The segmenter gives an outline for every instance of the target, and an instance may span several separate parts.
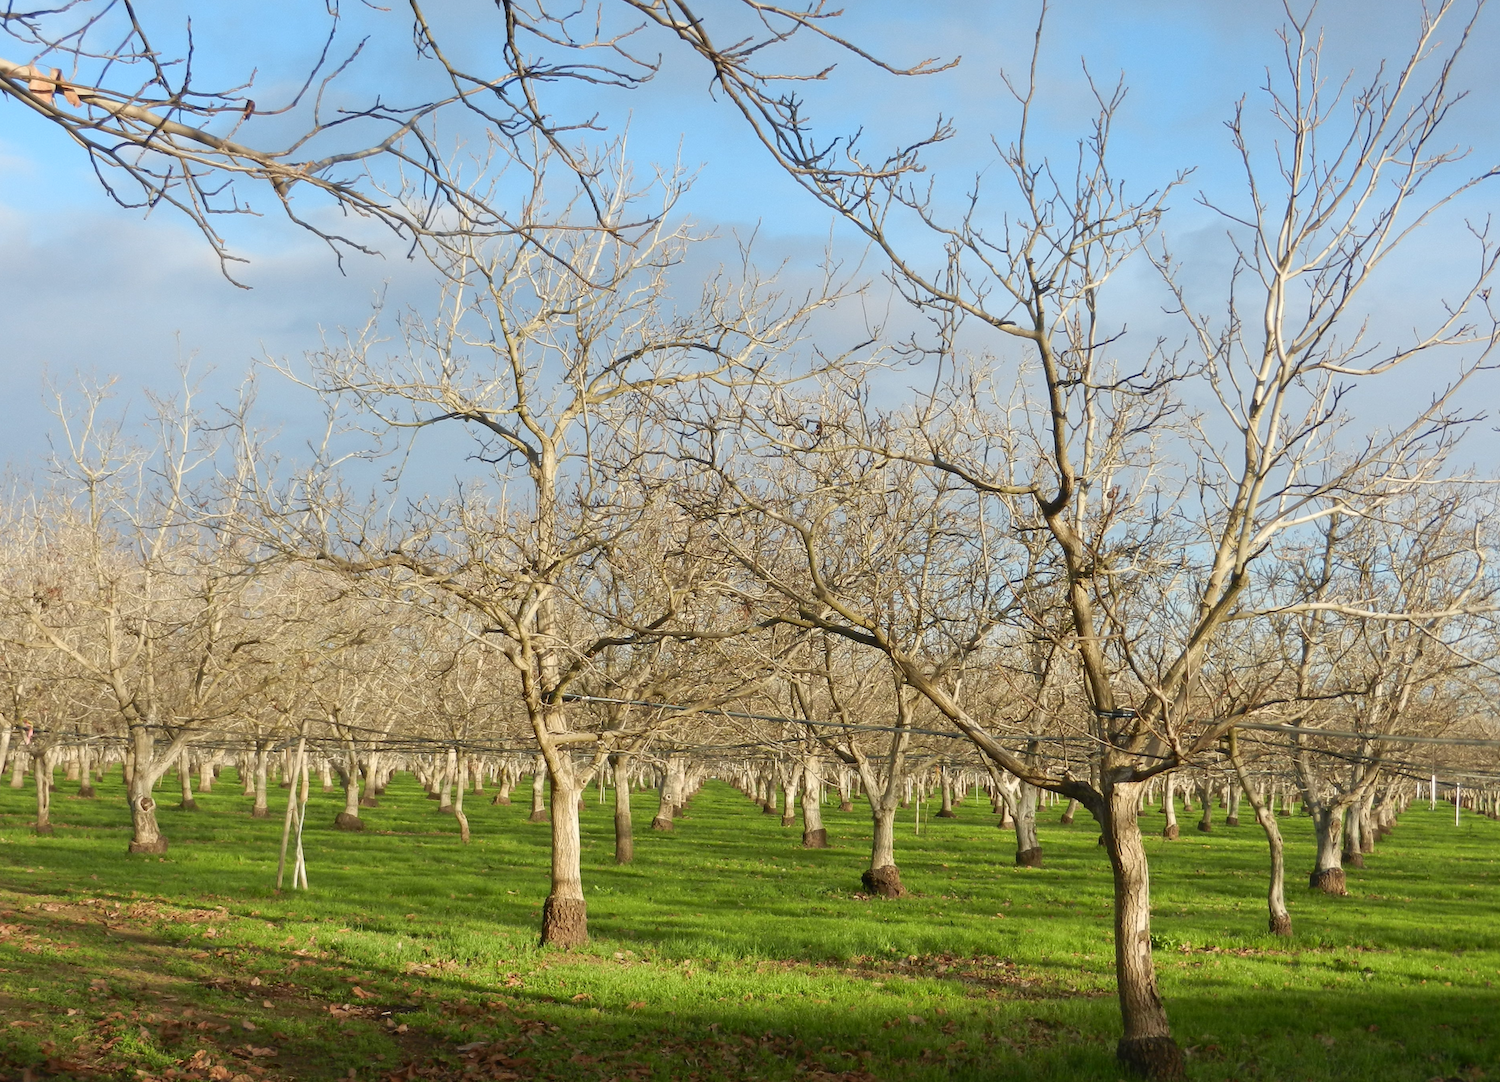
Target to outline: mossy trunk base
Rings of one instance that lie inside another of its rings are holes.
[[[1043,862],[1043,850],[1039,846],[1017,852],[1015,862],[1017,867],[1041,867]]]
[[[1327,894],[1338,896],[1347,895],[1345,871],[1341,868],[1331,868],[1313,872],[1309,878],[1309,887]]]
[[[585,945],[588,941],[586,903],[580,899],[559,898],[550,895],[544,902],[542,924],[541,941],[543,945],[567,948]]]
[[[341,812],[336,815],[334,822],[335,827],[340,830],[356,832],[365,830],[365,822],[357,816],[346,812]]]
[[[825,849],[829,847],[826,828],[819,828],[811,831],[804,831],[802,844],[804,848],[813,849]]]
[[[905,893],[897,866],[893,864],[864,871],[861,881],[866,892],[875,896],[894,899],[902,897]]]
[[[1117,1058],[1127,1069],[1141,1077],[1153,1080],[1177,1080],[1186,1078],[1184,1053],[1171,1036],[1122,1038],[1117,1045]]]

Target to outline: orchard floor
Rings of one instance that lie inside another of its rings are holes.
[[[75,799],[65,784],[54,799],[55,836],[34,836],[34,790],[0,787],[0,1077],[253,1080],[413,1079],[762,1080],[1114,1079],[1118,1015],[1112,987],[1108,864],[1087,816],[1068,828],[1044,811],[1044,868],[1013,868],[1013,840],[981,801],[963,803],[955,820],[901,818],[897,857],[911,896],[894,902],[857,894],[870,826],[864,813],[826,812],[832,849],[802,851],[799,836],[725,785],[708,783],[672,834],[639,830],[633,866],[613,864],[612,807],[590,794],[584,817],[584,869],[593,944],[564,953],[534,946],[547,882],[548,827],[526,822],[529,800],[502,807],[470,796],[471,846],[406,775],[394,782],[360,835],[331,829],[342,795],[314,793],[305,842],[312,890],[277,894],[273,889],[285,791],[275,791],[272,819],[254,820],[230,770],[194,813],[163,808],[166,858],[131,857],[118,767],[91,801]],[[1255,824],[1150,841],[1161,987],[1193,1079],[1371,1080],[1500,1079],[1500,822],[1415,806],[1336,900],[1302,890],[1312,851],[1309,821],[1286,818],[1294,940],[1264,936],[1265,840]],[[637,823],[648,827],[655,800],[637,795]]]

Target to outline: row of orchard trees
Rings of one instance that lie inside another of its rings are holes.
[[[240,726],[251,743],[312,724],[346,742],[413,726],[457,743],[491,730],[542,759],[552,794],[552,880],[542,938],[565,946],[587,936],[576,805],[589,780],[654,746],[725,746],[738,726],[780,726],[774,736],[859,779],[875,825],[870,888],[899,892],[891,825],[915,740],[967,739],[991,784],[1024,811],[1045,791],[1095,818],[1112,865],[1123,1062],[1163,1078],[1183,1069],[1154,980],[1141,807],[1176,774],[1225,764],[1251,778],[1249,726],[1273,725],[1319,832],[1315,885],[1338,891],[1341,840],[1412,759],[1393,735],[1484,736],[1494,654],[1491,495],[1452,465],[1453,446],[1472,417],[1462,400],[1498,342],[1488,289],[1500,249],[1475,226],[1467,281],[1392,344],[1374,339],[1364,297],[1394,271],[1400,246],[1497,175],[1445,142],[1459,57],[1476,25],[1444,2],[1425,9],[1411,53],[1344,97],[1320,76],[1319,38],[1309,21],[1288,20],[1284,71],[1267,86],[1272,137],[1241,107],[1228,129],[1246,178],[1241,200],[1219,207],[1235,258],[1219,289],[1179,267],[1160,232],[1174,186],[1136,199],[1111,169],[1111,134],[1124,92],[1091,84],[1099,110],[1068,165],[1036,156],[1037,78],[1011,80],[1019,124],[955,191],[919,176],[950,128],[888,156],[820,136],[760,59],[795,32],[823,33],[828,11],[745,4],[761,29],[720,48],[709,24],[677,3],[628,0],[616,7],[691,50],[786,174],[872,248],[924,332],[895,342],[878,327],[844,340],[826,313],[859,291],[833,273],[793,289],[756,272],[754,260],[692,280],[678,173],[636,182],[619,143],[578,150],[534,98],[538,81],[578,72],[524,62],[517,41],[621,46],[605,20],[580,39],[545,4],[508,6],[507,73],[495,79],[454,69],[418,11],[416,37],[449,89],[413,112],[359,111],[305,141],[380,128],[372,144],[300,163],[206,131],[218,114],[257,115],[240,97],[173,95],[168,105],[6,60],[0,88],[98,153],[99,137],[142,149],[128,175],[153,202],[176,199],[206,231],[219,172],[269,181],[285,207],[293,186],[315,189],[408,233],[444,283],[431,312],[386,318],[279,371],[327,405],[327,435],[304,457],[279,457],[247,401],[207,426],[178,401],[147,452],[126,446],[92,402],[75,414],[55,489],[11,501],[4,615],[15,702],[44,701],[50,725],[112,725],[128,740],[135,846],[160,846],[151,786],[202,735]],[[447,107],[474,117],[518,175],[468,183],[422,135]],[[1346,405],[1354,387],[1447,356],[1447,373],[1384,429],[1354,431]],[[1150,270],[1181,333],[1137,348],[1115,288],[1128,265]],[[428,486],[400,464],[430,427],[471,434],[462,486]],[[88,7],[0,17],[9,36],[93,59],[78,34],[47,31]],[[422,178],[333,181],[333,169],[390,153]],[[617,49],[586,77],[627,86],[650,72]],[[123,68],[156,56],[132,16]],[[920,391],[896,401],[891,371],[924,365]],[[382,454],[393,486],[361,487]],[[1257,812],[1276,853],[1275,817]]]

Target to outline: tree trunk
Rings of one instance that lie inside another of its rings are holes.
[[[93,799],[96,795],[93,780],[94,763],[91,746],[85,740],[79,747],[78,752],[80,771],[80,783],[77,795],[81,799]],[[0,761],[3,761],[3,755],[0,755]]]
[[[781,824],[784,827],[794,826],[797,820],[796,807],[798,792],[801,782],[802,767],[800,763],[789,772],[781,774],[781,788],[783,794]]]
[[[345,799],[345,808],[335,816],[336,829],[354,832],[363,831],[366,827],[360,815],[360,780],[358,758],[352,746],[347,744],[343,764],[335,764],[344,787]]]
[[[10,787],[14,789],[23,788],[28,753],[18,746],[11,755],[11,765],[12,769]]]
[[[1345,873],[1341,858],[1342,825],[1345,809],[1343,805],[1337,804],[1314,809],[1312,814],[1317,842],[1317,854],[1315,867],[1309,878],[1309,887],[1325,893],[1340,896],[1347,894]]]
[[[56,749],[50,749],[32,757],[35,775],[37,815],[35,827],[35,833],[40,836],[46,836],[54,833],[54,829],[50,823],[50,808],[52,785],[51,773]]]
[[[945,765],[941,768],[940,789],[940,809],[936,817],[943,818],[956,818],[954,807],[952,777]]]
[[[615,826],[615,858],[617,864],[630,864],[633,860],[633,826],[631,804],[631,790],[628,777],[629,755],[618,753],[611,756],[610,762],[612,767],[615,796],[614,822]]]
[[[192,784],[192,771],[187,752],[185,748],[180,755],[177,768],[180,792],[179,810],[190,811],[197,811],[198,807],[193,797]]]
[[[452,813],[459,824],[462,843],[466,845],[470,843],[471,836],[469,823],[463,810],[465,787],[463,780],[467,764],[464,758],[459,757],[456,749],[449,749],[450,774],[457,780],[454,790],[454,798],[452,806]]]
[[[814,763],[809,762],[804,768],[802,774],[802,815],[804,828],[802,842],[804,848],[815,848],[819,849],[828,847],[827,832],[824,826],[821,814],[821,777],[819,771]]]
[[[1152,1079],[1178,1079],[1186,1077],[1183,1052],[1172,1037],[1165,1009],[1157,989],[1150,937],[1150,892],[1148,863],[1139,828],[1138,814],[1144,782],[1121,782],[1106,786],[1097,814],[1113,871],[1117,987],[1124,1031],[1117,1047],[1117,1058],[1129,1068]]]
[[[532,809],[527,821],[538,823],[548,822],[548,815],[546,799],[547,793],[547,776],[545,764],[540,759],[533,772],[532,795]]]
[[[896,808],[893,801],[872,802],[873,837],[870,867],[862,876],[862,883],[867,893],[886,898],[901,898],[905,893],[894,859],[894,839]]]
[[[373,750],[367,754],[364,766],[364,779],[363,794],[360,799],[360,806],[364,808],[379,808],[378,794],[380,788],[381,753]]]
[[[255,755],[254,774],[254,800],[251,815],[256,818],[265,818],[269,816],[267,788],[270,755],[267,745],[263,742],[257,744]]]
[[[1251,787],[1244,768],[1235,751],[1234,734],[1232,730],[1230,734],[1231,761],[1240,785],[1267,837],[1270,859],[1270,877],[1268,887],[1268,928],[1272,935],[1287,936],[1292,935],[1292,923],[1285,901],[1284,883],[1285,873],[1283,841],[1273,809],[1264,803]]]
[[[1342,836],[1343,840],[1341,858],[1344,865],[1359,868],[1365,867],[1362,842],[1363,822],[1361,803],[1357,801],[1345,814]]]
[[[1015,862],[1019,867],[1040,867],[1042,863],[1042,849],[1039,842],[1036,820],[1039,790],[1034,786],[1021,781],[1015,794],[1014,827],[1017,848]]]
[[[666,832],[672,831],[678,797],[679,779],[679,759],[669,756],[666,766],[662,774],[659,786],[659,799],[658,808],[651,825],[652,830]]]
[[[1196,828],[1201,832],[1210,833],[1213,829],[1213,788],[1211,782],[1206,778],[1199,784],[1199,794],[1202,806],[1201,816]]]
[[[1168,840],[1176,840],[1179,836],[1180,830],[1177,819],[1176,806],[1176,778],[1175,773],[1168,773],[1164,783],[1162,808],[1165,818],[1165,824],[1161,835]]]
[[[438,778],[437,794],[439,804],[438,813],[443,814],[453,814],[452,792],[454,788],[462,788],[461,780],[456,776],[456,750],[450,749],[437,770]]]
[[[1074,822],[1076,813],[1078,806],[1078,801],[1070,798],[1067,802],[1065,809],[1060,821],[1062,825],[1070,825]]]
[[[580,792],[571,782],[571,776],[560,779],[553,777],[551,783],[552,850],[551,855],[551,890],[544,904],[541,939],[543,945],[570,947],[586,944],[588,940],[586,905],[581,882],[581,838],[578,809]],[[567,772],[571,775],[570,763]]]
[[[1241,785],[1231,785],[1226,798],[1226,827],[1236,827],[1240,826],[1239,813],[1242,791]]]

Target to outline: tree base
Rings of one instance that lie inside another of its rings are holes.
[[[1180,829],[1178,825],[1174,823],[1166,826],[1163,830],[1162,837],[1168,840],[1177,840],[1180,833]]]
[[[1289,914],[1279,914],[1270,916],[1268,925],[1270,934],[1283,937],[1290,937],[1292,933],[1292,922]]]
[[[1200,833],[1213,833],[1213,827],[1212,823],[1207,823],[1199,821],[1196,828]]]
[[[1240,821],[1238,816],[1233,816],[1233,815],[1226,818],[1226,826],[1231,827],[1236,827],[1240,826]]]
[[[199,810],[195,800],[189,799],[179,803],[176,810],[195,812]]]
[[[1365,867],[1365,862],[1362,853],[1356,852],[1345,852],[1342,857],[1345,866],[1351,866],[1357,868],[1361,868]]]
[[[450,816],[455,814],[455,806],[451,804],[441,805],[437,810],[437,814],[450,815]]]
[[[92,799],[96,798],[96,790],[91,786],[84,785],[78,791],[76,796],[81,799]]]
[[[1075,818],[1073,812],[1065,812],[1060,820],[1061,825],[1073,825]]]
[[[155,840],[146,842],[134,841],[129,843],[127,851],[132,854],[159,855],[164,854],[168,848],[168,843],[166,837],[159,837]]]
[[[879,897],[893,899],[902,897],[905,893],[897,867],[893,864],[865,871],[860,878],[866,893]]]
[[[762,806],[764,814],[771,815],[779,815],[780,813],[778,807],[773,803],[763,803]]]
[[[1186,1078],[1184,1054],[1173,1038],[1166,1036],[1159,1037],[1122,1038],[1117,1045],[1117,1060],[1133,1073],[1152,1080],[1176,1080]]]
[[[543,810],[533,811],[528,817],[528,821],[534,823],[546,823],[550,821],[549,813]]]
[[[580,899],[568,899],[549,896],[544,903],[542,924],[541,941],[542,945],[566,948],[585,945],[588,941],[586,902]]]
[[[674,830],[673,821],[669,818],[658,816],[652,820],[651,828],[653,831],[666,832],[670,832]]]
[[[357,816],[346,812],[341,812],[336,815],[334,822],[335,827],[340,830],[355,832],[363,831],[365,827],[364,821]]]
[[[1041,846],[1018,851],[1015,858],[1015,864],[1019,867],[1041,867],[1043,862],[1043,852]]]
[[[511,804],[511,800],[508,796],[501,794],[496,794],[490,802],[492,806],[499,805],[503,805],[507,806]]]
[[[1332,868],[1312,872],[1309,878],[1309,887],[1329,895],[1342,896],[1347,895],[1345,871],[1341,868]]]
[[[956,812],[950,809],[940,810],[936,815],[937,818],[952,819],[958,818]]]
[[[371,809],[378,808],[380,805],[378,800],[372,797],[362,797],[358,802],[359,806],[363,808],[367,808]]]
[[[784,814],[781,819],[780,825],[783,827],[790,827],[796,825],[797,819],[795,814]]]
[[[54,827],[50,824],[39,824],[34,827],[35,834],[39,836],[52,836],[55,832]]]
[[[251,810],[251,818],[263,819],[269,817],[269,809],[265,807],[256,807]]]
[[[841,800],[838,811],[847,813],[854,810],[852,802],[848,800]]]
[[[829,847],[826,828],[819,828],[811,831],[804,831],[802,842],[804,848],[811,849],[825,849]]]

